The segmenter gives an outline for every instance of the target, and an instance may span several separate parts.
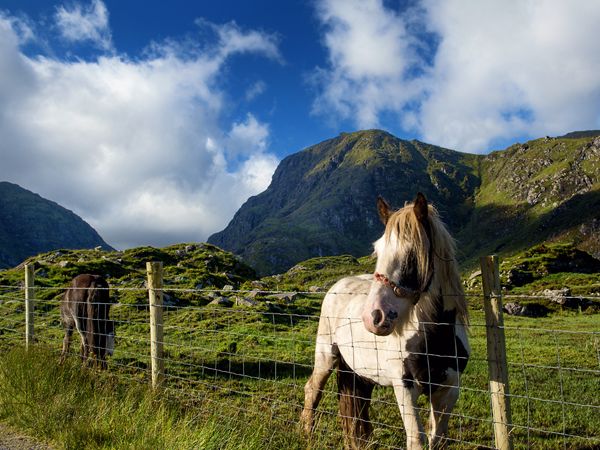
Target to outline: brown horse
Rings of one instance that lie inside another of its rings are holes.
[[[81,347],[80,354],[83,362],[89,364],[95,360],[102,368],[106,368],[106,355],[112,355],[114,347],[114,322],[109,319],[110,306],[109,287],[107,282],[101,275],[81,274],[73,279],[70,287],[65,293],[60,305],[61,320],[65,329],[65,334],[61,356],[61,363],[65,359],[69,349],[71,337],[75,328],[81,336]]]

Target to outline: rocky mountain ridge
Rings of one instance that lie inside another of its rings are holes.
[[[210,237],[209,242],[239,255],[262,274],[282,272],[298,262],[314,256],[348,254],[360,256],[370,253],[372,243],[382,231],[374,207],[375,198],[380,194],[398,208],[411,199],[421,190],[438,209],[458,241],[461,261],[468,263],[482,253],[515,251],[549,240],[571,240],[595,255],[600,255],[600,244],[597,231],[600,225],[600,132],[593,131],[572,133],[558,138],[540,138],[486,155],[467,154],[419,142],[401,140],[379,129],[345,133],[287,157],[279,165],[267,190],[247,201],[224,230]]]

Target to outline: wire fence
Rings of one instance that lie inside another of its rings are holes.
[[[200,410],[228,417],[243,413],[267,418],[284,432],[299,432],[299,417],[304,403],[304,386],[312,371],[322,293],[268,292],[170,288],[166,286],[160,291],[164,294],[162,332],[162,389],[184,397]],[[506,316],[502,328],[505,338],[512,418],[508,425],[515,448],[571,448],[589,449],[600,448],[600,324],[597,315],[559,314],[544,318]],[[485,338],[490,328],[482,312],[482,295],[468,295],[471,314],[469,339],[472,350],[466,370],[460,380],[460,399],[451,413],[449,439],[459,448],[494,448],[494,417]],[[115,287],[110,288],[111,298],[116,299],[110,314],[115,323],[116,339],[114,354],[108,358],[109,370],[124,378],[151,383],[153,366],[151,354],[149,290],[145,288]],[[384,448],[402,448],[406,440],[397,401],[391,389],[375,388],[371,403],[371,421],[374,429],[373,440]],[[59,302],[65,288],[35,287],[34,343],[60,351],[64,332],[60,321]],[[23,341],[25,334],[26,286],[0,286],[0,347],[7,347]],[[329,437],[324,441],[332,448],[340,447],[342,440],[337,404],[338,390],[333,376],[323,390],[323,398],[317,410],[315,432]],[[430,407],[423,398],[419,402],[419,412],[426,420]],[[79,355],[78,338],[75,334],[71,354]]]

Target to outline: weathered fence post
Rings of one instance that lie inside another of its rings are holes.
[[[513,446],[510,426],[512,421],[511,417],[506,350],[499,271],[499,258],[494,255],[480,258],[480,262],[482,274],[482,281],[484,296],[484,306],[486,322],[487,352],[495,441],[495,446],[501,450],[511,450]]]
[[[27,349],[34,341],[34,303],[35,299],[34,280],[34,272],[35,270],[34,263],[29,264],[25,264],[25,318],[26,322],[25,339]]]
[[[158,387],[163,382],[165,371],[163,347],[163,267],[162,262],[147,262],[147,269],[150,315],[151,357],[152,388]]]

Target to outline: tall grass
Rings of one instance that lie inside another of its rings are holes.
[[[190,408],[189,403],[161,392],[153,392],[145,385],[120,379],[108,373],[83,368],[75,358],[61,366],[57,362],[56,353],[37,348],[28,351],[20,346],[0,355],[0,420],[59,448],[72,449],[222,449],[307,448],[307,443],[296,433],[275,432],[269,421],[256,417],[252,420],[232,414],[228,417],[219,416],[217,411],[210,413],[204,408]]]
[[[289,308],[307,315],[272,313],[247,308],[193,307],[169,307],[165,315],[165,356],[167,379],[158,393],[149,389],[148,311],[133,305],[115,305],[112,316],[117,322],[117,344],[107,371],[84,370],[75,354],[62,366],[58,365],[61,331],[56,306],[39,301],[36,319],[36,346],[27,352],[19,346],[23,336],[22,313],[3,303],[0,313],[0,420],[29,434],[50,441],[58,448],[213,449],[320,449],[341,447],[342,439],[337,413],[337,391],[333,375],[326,387],[319,409],[314,440],[308,442],[299,431],[298,419],[303,400],[303,386],[312,368],[318,300],[299,299]],[[600,342],[598,316],[565,311],[542,318],[505,316],[505,323],[515,448],[568,449],[589,450],[600,446],[599,384]],[[490,411],[484,316],[475,301],[471,306],[471,358],[461,381],[461,394],[450,423],[450,436],[456,449],[493,446],[493,429]],[[374,425],[372,448],[396,448],[405,444],[403,425],[392,389],[375,388],[370,416]],[[427,416],[426,400],[421,397],[422,416]]]

